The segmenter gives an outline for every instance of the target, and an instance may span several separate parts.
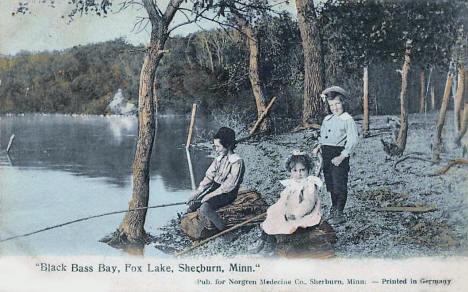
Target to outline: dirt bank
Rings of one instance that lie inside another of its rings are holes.
[[[425,115],[418,114],[410,116],[410,123],[406,153],[425,160],[409,158],[399,163],[394,167],[395,162],[401,158],[388,158],[379,139],[390,141],[394,138],[392,131],[370,131],[373,137],[362,139],[351,159],[351,169],[349,179],[349,192],[346,210],[347,222],[335,228],[337,235],[336,254],[340,257],[394,257],[448,255],[466,255],[468,244],[467,228],[468,166],[454,166],[446,174],[438,176],[429,176],[453,159],[461,156],[461,150],[452,145],[452,115],[448,113],[445,134],[446,146],[438,164],[430,163],[432,135],[435,131],[436,113]],[[237,151],[244,159],[247,168],[242,188],[258,190],[270,205],[276,201],[281,190],[279,180],[288,176],[283,167],[283,163],[292,150],[297,149],[309,152],[316,142],[313,130],[296,133],[290,132],[253,139],[238,146]],[[248,249],[258,238],[260,231],[258,227],[235,231],[231,235],[216,239],[193,251],[190,255],[211,255],[220,254],[227,256],[246,254]],[[192,243],[179,229],[177,216],[163,229],[162,234],[155,237],[152,244],[169,252],[188,248]],[[385,206],[435,206],[435,211],[422,213],[378,211]],[[386,127],[386,116],[371,118],[371,129]],[[322,204],[322,209],[325,215],[330,205],[330,196],[323,189],[320,193]]]

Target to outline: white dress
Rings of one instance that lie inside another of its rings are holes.
[[[320,200],[317,194],[317,190],[322,187],[322,181],[317,177],[313,176],[309,176],[301,180],[287,179],[279,182],[286,187],[281,193],[279,200],[267,209],[267,216],[264,222],[260,225],[266,234],[292,234],[300,227],[305,228],[319,224],[321,219]],[[291,218],[291,214],[295,217],[294,221],[290,219],[286,220],[286,217]]]

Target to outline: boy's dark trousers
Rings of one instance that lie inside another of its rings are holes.
[[[210,199],[203,203],[201,203],[201,199],[218,188],[219,188],[220,184],[214,183],[195,200],[190,203],[189,207],[187,212],[193,212],[200,208],[201,215],[213,223],[218,230],[222,230],[226,228],[223,221],[217,213],[216,210],[231,203],[235,200],[237,196],[238,188],[228,193],[220,194]]]
[[[347,187],[349,167],[349,157],[344,159],[339,166],[336,166],[330,161],[335,157],[339,156],[345,147],[322,145],[323,170],[327,191],[331,193],[332,206],[332,210],[343,212],[347,199]]]

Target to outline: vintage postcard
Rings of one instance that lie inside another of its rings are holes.
[[[285,1],[241,0],[43,1],[33,0],[22,2],[9,0],[0,2],[0,291],[325,291],[465,291],[468,287],[468,224],[467,215],[468,183],[468,105],[467,44],[468,5],[463,1]]]

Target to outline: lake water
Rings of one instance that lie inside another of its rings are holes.
[[[0,239],[27,233],[80,218],[128,208],[132,192],[132,164],[136,146],[137,122],[136,117],[108,116],[27,115],[23,116],[0,116]],[[125,215],[121,213],[80,222],[28,236],[0,243],[0,255],[124,255],[125,253],[97,241],[116,230]],[[189,118],[181,116],[165,116],[158,119],[158,130],[151,163],[150,197],[149,206],[183,201],[190,195],[191,183],[185,151]],[[148,210],[145,226],[147,233],[157,234],[160,227],[186,207],[182,205]],[[210,162],[209,151],[190,149],[195,178],[199,182]],[[147,246],[144,251],[145,256],[166,256],[153,247]],[[205,120],[197,118],[196,129],[210,130],[212,125]],[[16,136],[9,155],[5,152],[11,133]]]

